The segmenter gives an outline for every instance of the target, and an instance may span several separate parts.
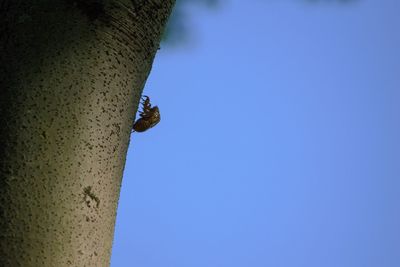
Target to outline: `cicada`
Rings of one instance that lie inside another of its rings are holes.
[[[160,122],[160,115],[159,108],[156,106],[152,107],[150,102],[150,98],[147,96],[143,96],[141,99],[142,109],[139,113],[140,118],[134,122],[132,131],[137,132],[143,132],[153,127]]]

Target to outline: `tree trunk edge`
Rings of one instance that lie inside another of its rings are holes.
[[[0,29],[0,122],[2,126],[0,132],[0,224],[0,266],[109,266],[120,187],[134,114],[137,109],[140,96],[149,73],[165,24],[175,1],[147,1],[139,9],[132,4],[140,1],[83,0],[79,1],[53,0],[20,1],[0,1],[1,24]],[[85,2],[97,5],[93,13],[85,7]]]

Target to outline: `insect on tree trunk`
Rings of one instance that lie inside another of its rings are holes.
[[[0,230],[0,266],[92,266],[96,267],[109,265],[117,204],[127,149],[135,112],[165,25],[175,0],[0,0]]]

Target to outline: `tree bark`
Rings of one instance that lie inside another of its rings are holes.
[[[145,81],[149,73],[165,25],[175,0],[0,0],[0,230],[0,266],[92,266],[96,267],[109,265],[117,206],[124,164],[134,116]]]

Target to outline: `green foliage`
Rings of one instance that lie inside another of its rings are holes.
[[[169,21],[163,37],[163,43],[169,45],[177,45],[182,43],[188,38],[190,29],[188,27],[190,20],[188,13],[188,6],[193,5],[203,6],[207,8],[215,8],[230,0],[176,0],[176,3],[172,13],[169,19]],[[306,3],[319,4],[326,3],[330,3],[347,4],[357,2],[361,0],[274,0],[277,1],[302,1]],[[264,0],[266,4],[271,0]],[[251,1],[247,1],[247,4],[251,4]],[[245,0],[242,4],[246,4]]]
[[[163,42],[170,45],[175,45],[184,42],[188,36],[189,32],[188,23],[189,25],[189,18],[187,10],[187,6],[195,4],[209,8],[213,8],[217,7],[221,0],[177,0],[175,6],[171,15],[165,32],[163,38]]]

